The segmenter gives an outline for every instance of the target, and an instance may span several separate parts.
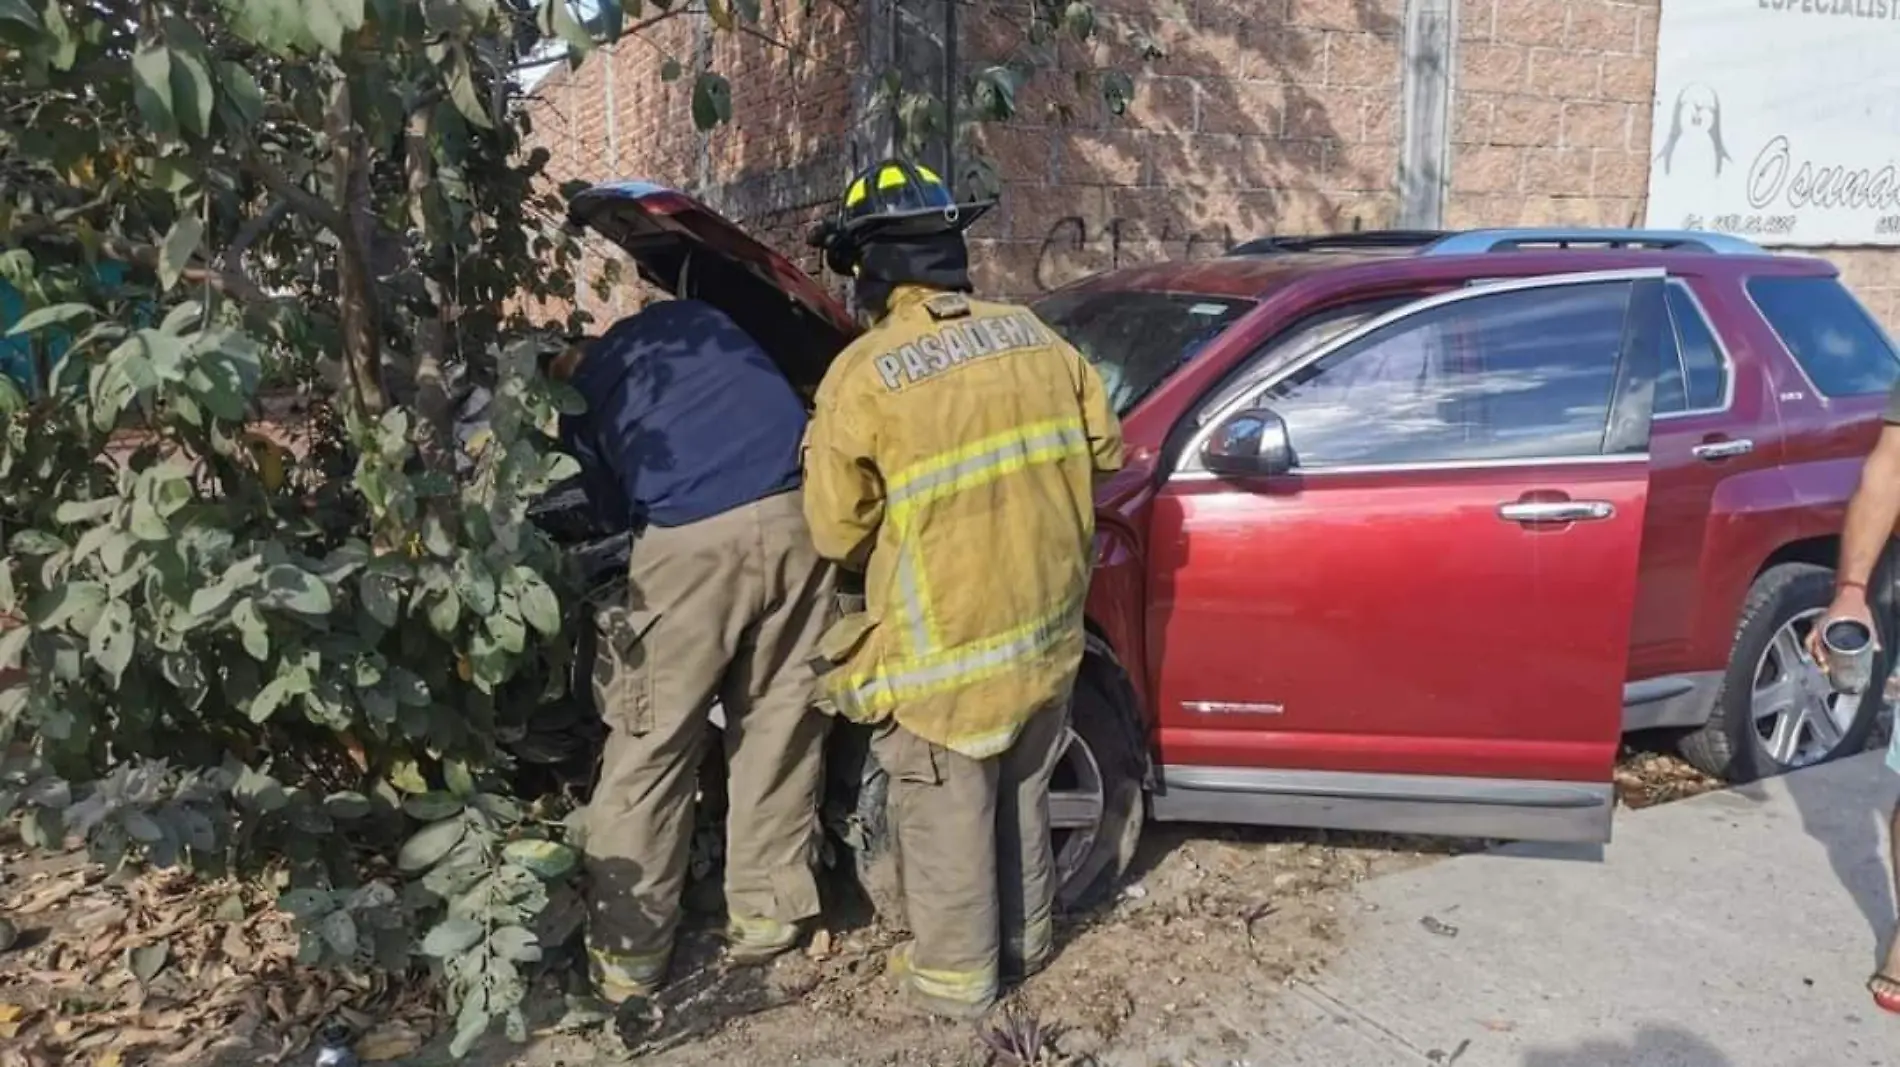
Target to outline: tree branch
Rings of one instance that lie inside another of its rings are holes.
[[[217,262],[221,268],[230,269],[239,267],[246,252],[261,236],[282,221],[289,214],[290,202],[280,198],[269,206],[266,211],[248,220],[228,246],[223,250]]]
[[[349,225],[342,211],[302,187],[254,142],[247,142],[240,164],[259,179],[272,194],[296,210],[342,238]]]
[[[411,113],[405,129],[405,177],[413,226],[421,239],[424,287],[433,308],[417,324],[418,351],[415,370],[416,406],[424,434],[418,446],[425,465],[434,472],[454,473],[453,436],[454,407],[445,376],[452,299],[434,271],[440,260],[439,227],[433,224],[427,198],[436,186],[432,150],[434,110],[424,109]]]

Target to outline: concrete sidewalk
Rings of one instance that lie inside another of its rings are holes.
[[[1639,812],[1618,812],[1614,843],[1602,851],[1516,846],[1460,858],[1369,883],[1357,895],[1365,914],[1349,925],[1347,954],[1314,980],[1294,985],[1263,1019],[1222,1019],[1249,1044],[1147,1050],[1147,1062],[1345,1067],[1787,1067],[1900,1067],[1900,1020],[1875,1010],[1863,986],[1894,913],[1884,851],[1884,817],[1900,783],[1873,754],[1770,782]]]

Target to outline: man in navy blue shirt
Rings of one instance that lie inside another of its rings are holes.
[[[730,805],[725,874],[730,954],[739,960],[763,961],[794,946],[802,924],[820,911],[813,866],[824,718],[810,708],[811,659],[831,605],[832,571],[814,550],[802,513],[800,450],[808,413],[766,351],[719,309],[698,299],[653,304],[558,358],[551,370],[581,393],[588,410],[561,422],[563,444],[580,462],[589,500],[606,522],[634,530],[627,597],[599,609],[594,693],[610,732],[585,830],[591,893],[588,943],[593,979],[603,998],[616,1002],[653,993],[665,977],[688,866],[697,775],[711,731],[707,713],[716,698],[725,709]]]

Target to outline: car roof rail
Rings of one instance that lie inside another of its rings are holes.
[[[1474,230],[1445,235],[1421,250],[1420,255],[1441,256],[1528,250],[1588,248],[1665,250],[1730,255],[1766,255],[1765,249],[1741,237],[1705,231],[1590,228],[1503,228]]]
[[[1304,235],[1266,236],[1244,242],[1229,250],[1228,255],[1237,256],[1284,254],[1322,251],[1397,250],[1422,248],[1449,235],[1444,230],[1406,230],[1392,229]]]

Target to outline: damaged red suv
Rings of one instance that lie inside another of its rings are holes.
[[[1626,731],[1668,731],[1703,770],[1743,781],[1860,750],[1880,700],[1834,694],[1804,651],[1804,637],[1827,602],[1841,514],[1900,364],[1893,344],[1823,260],[1770,255],[1745,241],[1702,232],[1500,230],[1454,233],[1387,232],[1259,240],[1218,258],[1102,274],[1042,298],[1035,309],[1095,363],[1123,418],[1129,463],[1098,495],[1098,557],[1072,735],[1051,799],[1066,901],[1107,886],[1129,862],[1144,819],[1350,828],[1512,839],[1606,841],[1614,807],[1612,764]],[[803,386],[813,386],[856,328],[821,286],[699,202],[665,188],[628,182],[596,187],[574,199],[570,218],[623,246],[649,281],[667,289],[689,252],[702,285]],[[844,775],[842,806],[875,830],[881,793],[875,768]]]

